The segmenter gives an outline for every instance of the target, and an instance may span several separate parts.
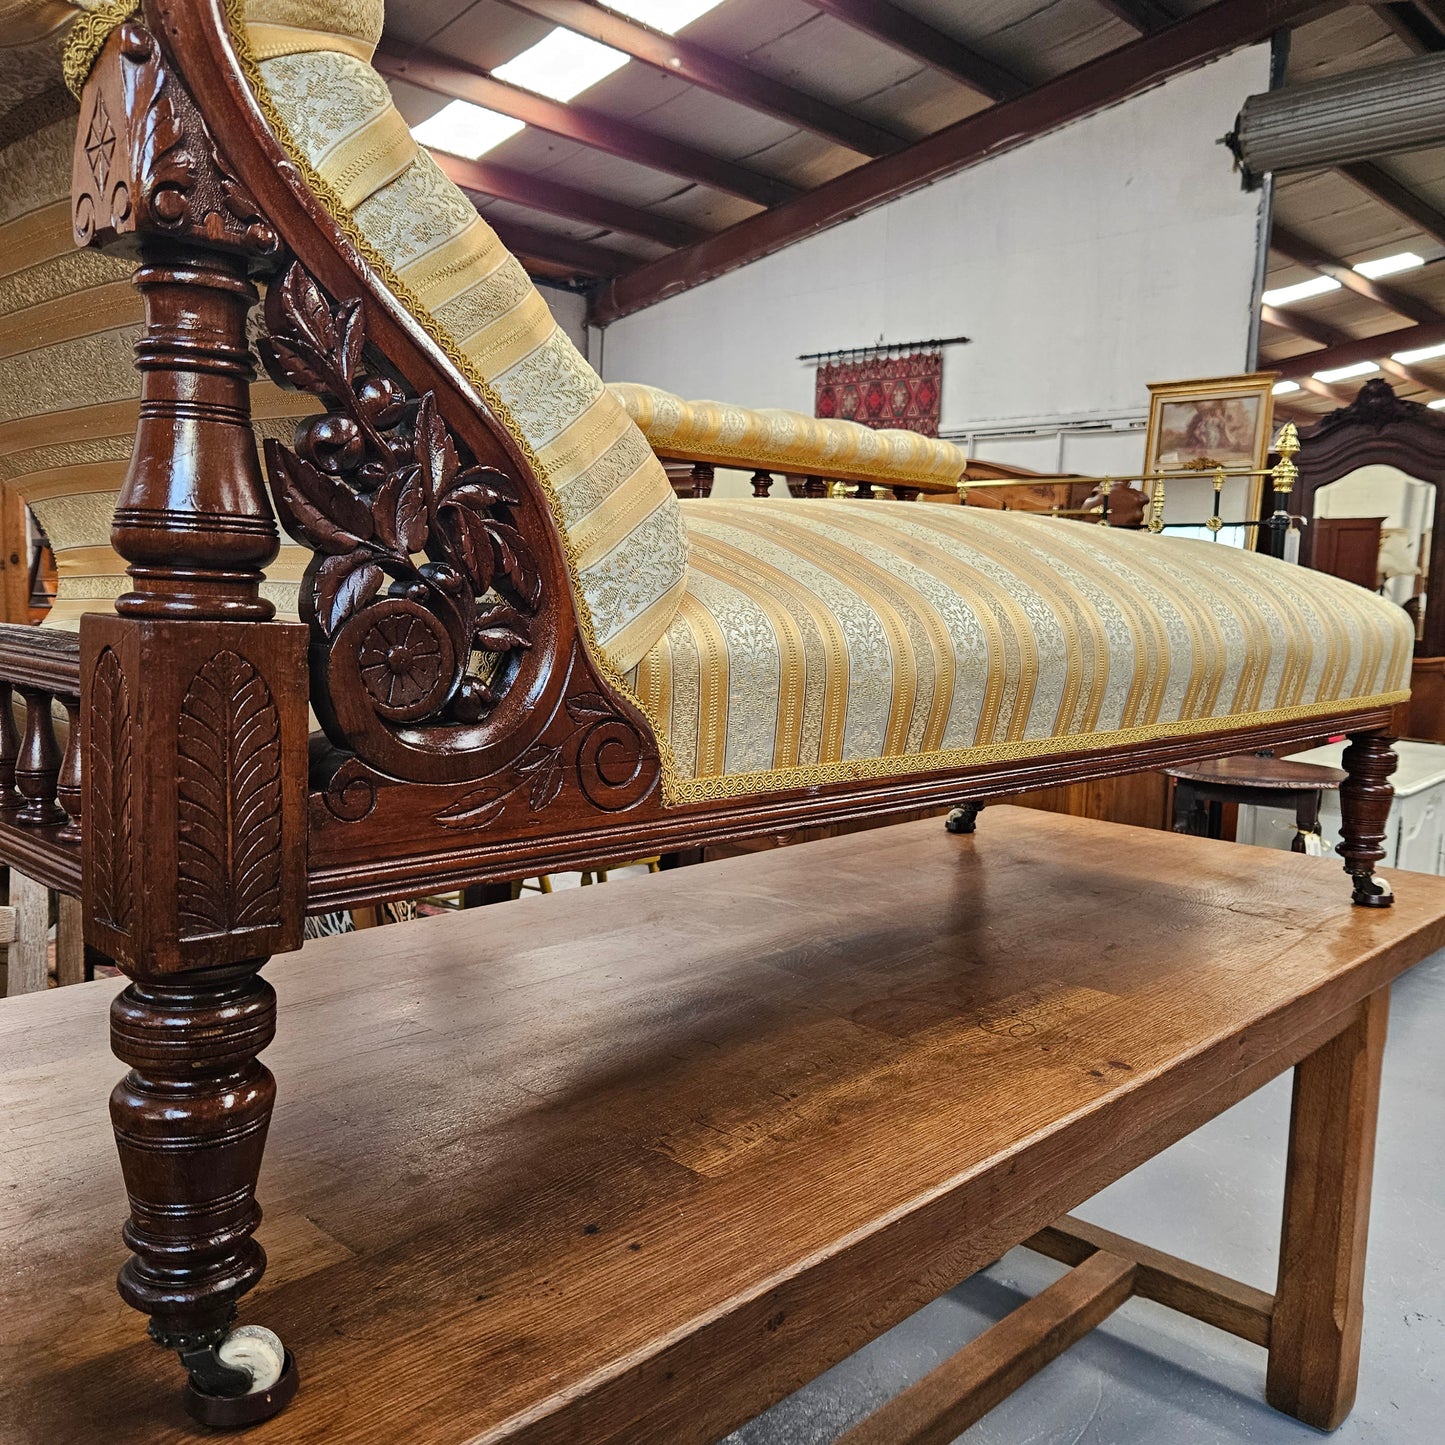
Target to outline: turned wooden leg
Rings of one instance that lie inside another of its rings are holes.
[[[265,1270],[265,1253],[252,1236],[262,1216],[254,1193],[275,1097],[274,1079],[256,1057],[275,1036],[275,994],[257,972],[264,959],[238,965],[197,971],[165,981],[134,981],[111,1006],[112,1048],[132,1068],[111,1096],[111,1114],[131,1211],[122,1236],[134,1252],[120,1272],[119,1291],[128,1305],[150,1316],[149,1333],[160,1345],[177,1351],[190,1374],[187,1408],[203,1422],[216,1425],[254,1423],[281,1408],[296,1389],[296,1370],[288,1355],[284,1372],[272,1388],[251,1394],[252,1372],[230,1366],[216,1350],[230,1332],[238,1298],[257,1283]]]
[[[1394,739],[1377,733],[1353,734],[1342,758],[1348,777],[1341,785],[1342,840],[1337,849],[1353,882],[1353,903],[1363,907],[1389,907],[1394,901],[1389,886],[1374,876],[1373,867],[1385,856],[1384,841],[1394,791],[1388,780],[1398,764],[1393,748]]]
[[[1363,1285],[1381,1063],[1385,1039],[1389,993],[1383,989],[1365,1001],[1348,1028],[1296,1066],[1279,1275],[1270,1335],[1266,1396],[1272,1406],[1324,1431],[1338,1427],[1353,1405],[1357,1383],[1363,1309]]]
[[[975,832],[976,820],[985,805],[982,801],[969,801],[961,804],[950,811],[945,818],[945,830],[953,834],[971,834]]]
[[[703,499],[710,497],[715,478],[715,469],[713,465],[697,461],[692,468],[691,475],[693,486],[693,497]]]

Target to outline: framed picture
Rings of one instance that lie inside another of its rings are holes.
[[[1267,372],[1150,385],[1151,401],[1143,471],[1147,474],[1187,471],[1209,473],[1221,466],[1230,471],[1264,470],[1272,438],[1273,388],[1279,374]],[[1241,478],[1228,489],[1244,503],[1239,521],[1258,516],[1265,480],[1258,476],[1240,486]]]

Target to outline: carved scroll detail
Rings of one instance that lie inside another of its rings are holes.
[[[487,717],[505,691],[522,653],[531,648],[533,625],[545,592],[539,563],[512,518],[523,502],[516,482],[493,468],[467,464],[430,391],[417,398],[365,363],[365,315],[359,298],[331,305],[298,263],[268,292],[262,358],[275,381],[317,395],[333,409],[300,425],[294,451],[273,440],[266,442],[267,473],[278,517],[289,534],[316,554],[306,573],[300,606],[319,648],[329,653],[328,688],[361,699],[383,727],[472,725]],[[365,739],[349,735],[335,739],[366,754]]]
[[[562,798],[570,775],[575,785],[592,805],[604,811],[624,811],[642,801],[656,786],[660,772],[656,754],[631,721],[604,696],[594,693],[580,693],[567,698],[566,709],[575,727],[557,743],[536,743],[512,764],[458,798],[436,815],[436,822],[444,828],[461,831],[483,829],[499,819],[511,805],[524,801],[531,814],[542,813]]]
[[[182,704],[178,735],[179,814],[178,897],[182,937],[271,925],[279,920],[281,908],[281,762],[280,717],[271,692],[257,670],[238,654],[226,649],[204,664],[192,681]]]
[[[123,932],[129,931],[133,892],[132,875],[132,784],[134,729],[129,691],[121,664],[113,649],[106,647],[99,656],[92,685],[88,766],[91,776],[87,825],[93,835],[94,865],[92,884],[96,917]]]

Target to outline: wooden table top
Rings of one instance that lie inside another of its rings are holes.
[[[1196,783],[1277,790],[1336,790],[1348,775],[1343,769],[1293,760],[1242,754],[1164,769],[1168,775],[1180,780]]]
[[[1353,910],[1338,862],[999,806],[967,837],[925,822],[318,942],[268,967],[280,995],[279,1037],[266,1056],[280,1090],[260,1191],[270,1270],[241,1317],[277,1329],[299,1358],[302,1391],[287,1413],[245,1435],[246,1442],[676,1444],[714,1440],[1332,1037],[1360,999],[1445,942],[1445,879],[1398,874],[1393,910]],[[105,1041],[111,979],[0,1004],[0,1429],[6,1445],[196,1440],[179,1404],[180,1369],[113,1294],[124,1199],[104,1102],[120,1071]]]

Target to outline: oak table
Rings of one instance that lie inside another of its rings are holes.
[[[1261,1344],[1261,1384],[1273,1404],[1319,1426],[1338,1422],[1354,1398],[1378,1076],[1389,982],[1445,941],[1445,879],[1405,875],[1391,910],[1350,908],[1336,862],[999,806],[967,837],[929,821],[638,879],[315,942],[268,967],[280,995],[280,1034],[267,1056],[281,1091],[260,1189],[270,1269],[241,1316],[277,1329],[299,1360],[302,1388],[289,1410],[246,1436],[253,1441],[687,1445],[720,1437],[1020,1241],[1079,1267],[855,1430],[854,1441],[945,1441],[1133,1292],[1163,1301]],[[185,1441],[200,1433],[181,1412],[172,1366],[113,1293],[123,1198],[104,1102],[121,1069],[107,1051],[105,1009],[119,982],[105,979],[0,1004],[0,1430],[6,1443]],[[1092,1194],[1297,1063],[1281,1272],[1274,1296],[1060,1217]]]

